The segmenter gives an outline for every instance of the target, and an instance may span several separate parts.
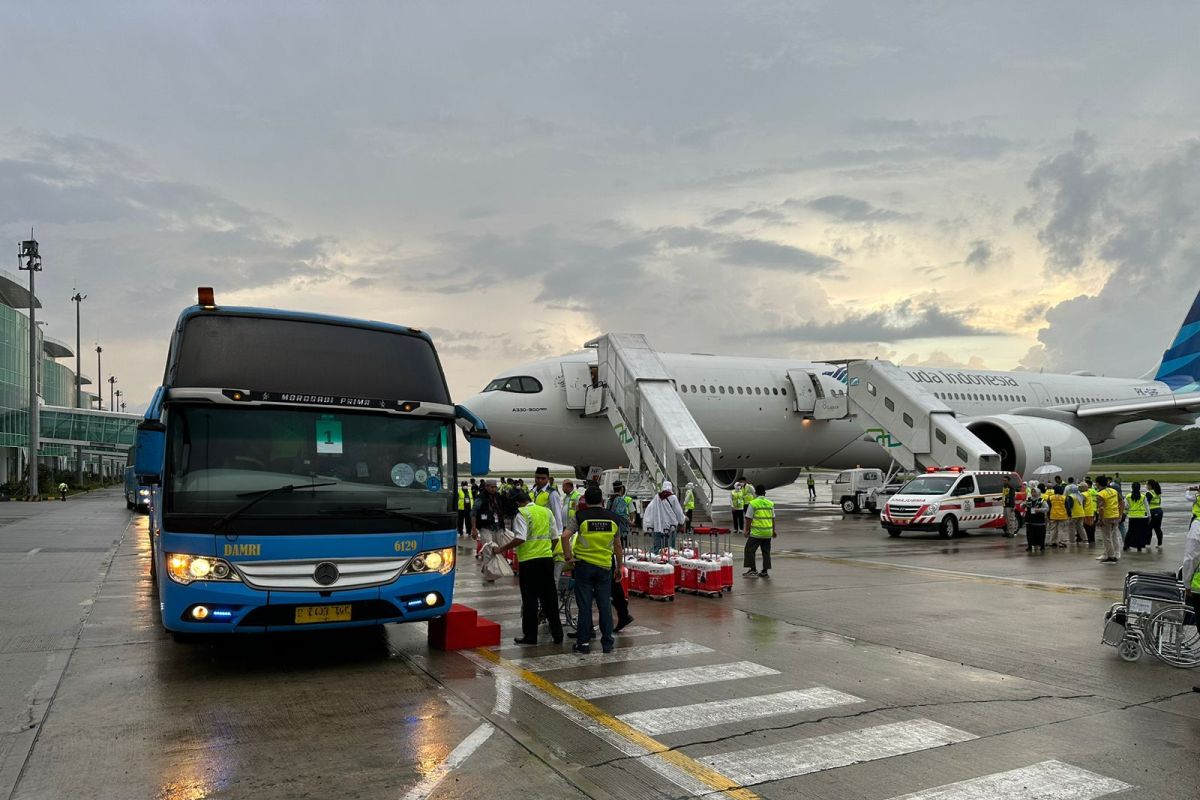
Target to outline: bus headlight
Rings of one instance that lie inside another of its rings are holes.
[[[456,554],[455,547],[425,551],[413,557],[409,562],[405,570],[406,574],[433,573],[447,574],[454,569]]]
[[[227,561],[217,558],[184,554],[166,554],[167,573],[171,579],[178,583],[186,585],[194,581],[240,581],[240,578]]]

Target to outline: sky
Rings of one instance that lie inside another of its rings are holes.
[[[84,374],[94,377],[97,342],[132,411],[143,407],[160,380],[171,323],[201,285],[215,286],[218,302],[304,309],[398,322],[433,332],[455,397],[466,397],[511,365],[572,350],[602,331],[642,332],[659,350],[826,358],[879,357],[914,364],[1140,375],[1154,367],[1200,285],[1200,7],[1183,3],[1034,2],[453,2],[4,2],[6,78],[0,82],[0,227],[14,246],[35,227],[45,265],[38,284],[49,335],[74,342],[73,290],[83,291]]]

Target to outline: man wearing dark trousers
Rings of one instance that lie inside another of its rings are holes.
[[[615,514],[601,507],[603,496],[599,487],[589,487],[584,497],[587,507],[577,512],[578,531],[573,547],[575,592],[578,608],[577,641],[573,649],[581,653],[589,653],[593,633],[592,618],[593,601],[598,608],[602,648],[605,653],[611,652],[614,646],[611,591],[614,584],[620,582],[620,572],[614,573],[614,563],[619,564],[624,560],[619,537],[619,521]]]
[[[742,577],[755,577],[768,578],[771,567],[771,543],[776,534],[773,502],[765,498],[765,485],[758,485],[755,489],[756,497],[747,504],[745,510],[745,534],[747,538],[744,555],[744,566],[747,570]],[[756,572],[756,551],[760,548],[763,554],[763,567],[761,572]]]
[[[515,547],[519,564],[518,575],[522,601],[522,637],[514,639],[516,644],[535,645],[537,641],[539,604],[548,623],[554,644],[562,644],[563,636],[554,571],[553,547],[562,533],[555,527],[553,515],[547,507],[531,504],[529,495],[521,489],[515,493],[517,512],[513,520],[513,540],[502,548],[488,548],[485,557],[492,552],[502,553]],[[569,541],[563,540],[562,545],[565,557],[568,561],[573,557]]]

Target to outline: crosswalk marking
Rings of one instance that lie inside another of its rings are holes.
[[[1059,761],[1051,760],[1026,767],[951,784],[894,798],[891,800],[1088,800],[1132,788],[1130,785]]]
[[[589,679],[566,681],[559,684],[562,689],[582,698],[589,699],[700,684],[780,674],[778,670],[747,661],[731,663]]]
[[[975,735],[926,719],[887,724],[704,757],[700,761],[744,785],[785,779],[864,762],[901,755],[974,739]]]
[[[586,655],[571,653],[513,659],[514,664],[533,672],[537,672],[600,664],[618,663],[639,660],[693,655],[713,652],[712,648],[684,641],[670,643],[636,646],[617,649],[608,654],[597,654]]]
[[[620,640],[624,637],[635,637],[657,635],[662,632],[648,627],[632,625],[614,635]],[[499,647],[488,648],[496,653],[505,654],[517,652],[529,652],[528,646],[510,644]]]
[[[803,711],[821,709],[864,702],[861,698],[824,687],[815,688],[742,698],[704,702],[690,705],[659,708],[619,715],[618,719],[651,735],[670,733]]]

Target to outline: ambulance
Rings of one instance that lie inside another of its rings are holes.
[[[1018,492],[1017,503],[1023,501],[1024,489],[1020,476],[1013,472],[969,470],[959,467],[933,468],[909,481],[894,495],[887,500],[880,515],[881,526],[894,538],[906,531],[937,532],[941,538],[951,538],[969,531],[993,531],[1003,533],[1005,526],[1003,490],[1004,477],[1008,477],[1013,491]]]

